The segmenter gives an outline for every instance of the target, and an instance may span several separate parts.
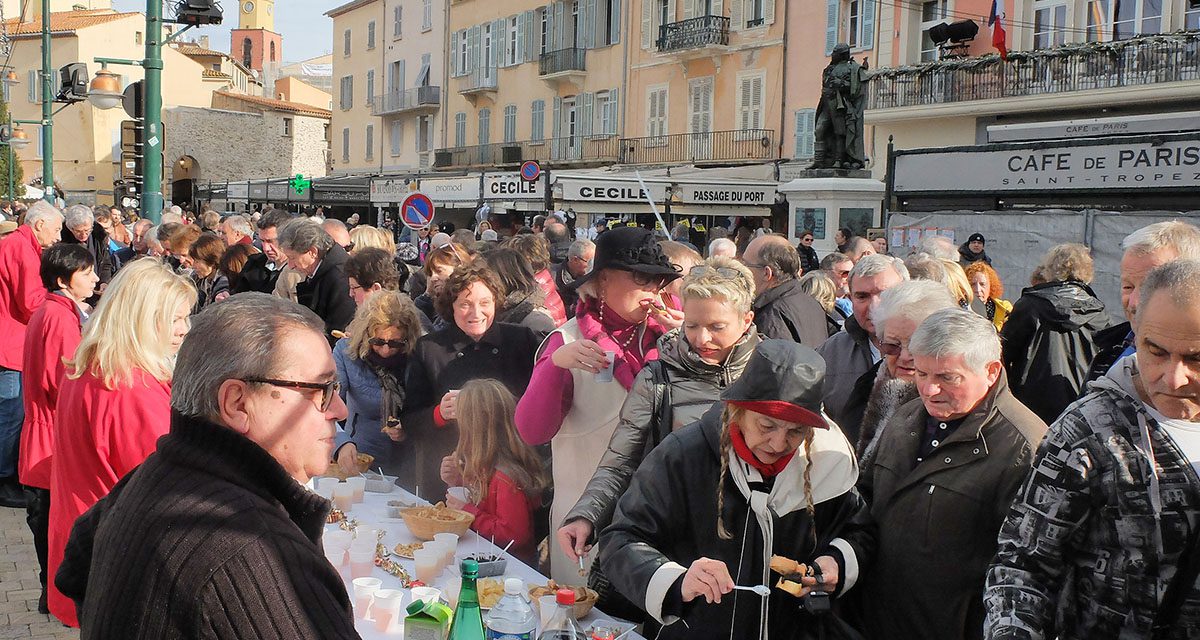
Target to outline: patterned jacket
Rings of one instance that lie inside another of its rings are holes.
[[[1149,415],[1133,389],[1136,356],[1120,361],[1109,373],[1092,384],[1092,392],[1068,408],[1052,426],[1038,453],[1033,470],[1018,493],[999,536],[997,557],[989,570],[985,594],[986,638],[1032,640],[1059,638],[1150,638],[1160,603],[1175,574],[1190,533],[1200,526],[1200,478],[1165,431]],[[1192,587],[1173,629],[1162,638],[1200,640],[1200,579]]]

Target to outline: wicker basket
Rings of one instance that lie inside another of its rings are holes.
[[[560,587],[563,588],[572,588],[576,594],[576,601],[573,607],[573,612],[576,619],[579,620],[587,616],[591,611],[598,601],[599,595],[596,591],[585,587]],[[549,590],[548,586],[536,586],[529,589],[529,593],[533,604],[540,609],[540,597],[550,595],[555,595],[555,591]],[[580,598],[580,593],[584,593],[584,597]]]
[[[410,531],[416,538],[426,541],[433,540],[436,533],[453,533],[461,537],[465,535],[474,520],[474,516],[467,512],[455,509],[431,507],[412,507],[400,510],[400,515]],[[430,510],[436,510],[444,514],[453,516],[454,520],[446,520],[431,518],[426,515]]]

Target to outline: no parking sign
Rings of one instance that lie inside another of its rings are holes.
[[[405,198],[400,207],[400,215],[402,223],[411,230],[421,230],[429,227],[432,223],[435,212],[435,207],[431,199],[423,193],[415,192]]]

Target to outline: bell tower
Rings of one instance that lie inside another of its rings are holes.
[[[266,69],[278,68],[282,60],[282,37],[274,31],[275,0],[240,0],[238,7],[239,28],[231,30],[230,55],[249,69],[262,72]]]
[[[239,29],[264,29],[273,32],[274,26],[274,0],[241,0],[239,8]]]

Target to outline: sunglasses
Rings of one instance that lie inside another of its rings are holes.
[[[403,340],[386,340],[379,338],[370,338],[368,341],[369,345],[376,347],[382,347],[386,346],[390,348],[399,350],[407,345],[407,341]]]
[[[631,273],[633,281],[639,286],[654,284],[659,288],[662,287],[666,280],[663,276],[647,274],[634,271]]]
[[[701,277],[711,272],[727,278],[740,278],[741,274],[734,269],[723,267],[718,268],[707,265],[698,265],[693,267],[689,271],[689,275],[694,276]]]
[[[893,343],[881,342],[879,345],[879,349],[882,354],[893,357],[899,356],[903,349],[903,345],[899,343]]]
[[[295,381],[265,378],[245,378],[241,381],[249,383],[265,384],[278,387],[308,390],[318,390],[322,392],[321,399],[318,406],[320,411],[324,412],[328,410],[334,396],[338,394],[341,388],[340,382],[336,380],[324,383]]]

